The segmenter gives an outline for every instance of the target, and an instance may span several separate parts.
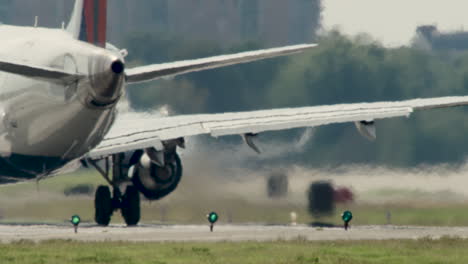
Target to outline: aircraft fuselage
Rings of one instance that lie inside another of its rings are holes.
[[[72,83],[54,82],[29,78],[16,74],[0,72],[0,183],[33,178],[51,173],[67,163],[80,157],[99,144],[110,127],[116,115],[116,104],[122,94],[125,83],[123,74],[110,71],[110,65],[115,62],[120,62],[123,68],[123,59],[119,53],[101,48],[74,39],[65,30],[8,26],[0,25],[0,33],[3,37],[0,43],[0,58],[32,65],[59,69],[69,72],[83,74],[83,79]]]

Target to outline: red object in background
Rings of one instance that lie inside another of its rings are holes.
[[[342,187],[334,189],[334,201],[337,203],[343,203],[350,202],[354,201],[354,196],[352,192],[349,188],[345,187]]]

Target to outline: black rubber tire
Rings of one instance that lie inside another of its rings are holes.
[[[111,218],[113,212],[112,203],[110,188],[107,186],[100,185],[97,189],[95,195],[95,220],[98,225],[104,226],[108,226],[110,222]]]
[[[124,194],[122,198],[121,209],[121,214],[125,221],[128,226],[133,226],[137,225],[140,219],[140,194],[135,186],[131,185],[127,186]]]

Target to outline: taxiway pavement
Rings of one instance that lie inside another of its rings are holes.
[[[190,241],[213,242],[220,241],[269,241],[281,239],[286,240],[298,239],[315,240],[369,240],[400,239],[416,239],[426,237],[437,239],[443,236],[450,236],[468,238],[468,227],[430,227],[408,226],[353,226],[347,232],[342,228],[320,228],[300,225],[296,226],[274,226],[252,225],[216,225],[213,232],[209,232],[209,225],[143,225],[136,227],[127,227],[119,225],[112,225],[108,227],[103,227],[87,225],[80,226],[76,235],[71,225],[0,225],[0,241],[4,243],[25,239],[35,241],[54,239],[70,239],[84,241],[152,241],[156,242],[175,241]]]

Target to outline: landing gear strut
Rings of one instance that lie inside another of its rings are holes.
[[[106,180],[112,188],[112,198],[109,186],[102,185],[97,188],[95,196],[95,220],[98,225],[106,226],[110,223],[111,217],[114,211],[121,210],[121,213],[127,225],[132,226],[137,225],[140,219],[140,194],[136,187],[133,186],[129,177],[128,176],[128,166],[124,166],[123,161],[125,157],[125,153],[121,153],[105,158],[104,163],[105,161],[104,169],[99,166],[95,160],[87,160],[91,165],[95,167],[98,171]],[[122,196],[121,188],[125,188],[125,192]],[[112,168],[110,166],[110,158],[112,158]],[[112,170],[112,178],[109,176],[111,168]]]

